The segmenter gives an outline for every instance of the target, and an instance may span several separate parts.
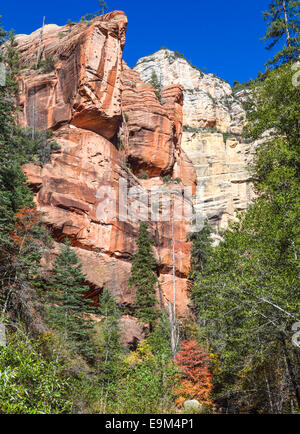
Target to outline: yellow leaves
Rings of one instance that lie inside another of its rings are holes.
[[[154,355],[153,355],[151,346],[148,344],[146,340],[142,340],[144,341],[141,341],[137,348],[136,352],[131,352],[129,356],[125,359],[125,363],[126,363],[131,366],[134,366],[142,363],[154,361],[155,359]]]

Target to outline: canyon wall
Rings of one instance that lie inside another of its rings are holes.
[[[130,312],[135,295],[134,290],[128,288],[132,256],[136,251],[136,241],[140,218],[147,218],[151,234],[155,241],[155,253],[159,266],[159,287],[157,291],[158,303],[165,307],[172,298],[173,279],[172,240],[173,232],[176,255],[175,270],[177,311],[184,316],[189,302],[189,284],[190,244],[187,240],[187,228],[183,219],[179,221],[150,221],[153,204],[149,199],[143,207],[134,194],[123,195],[123,186],[138,191],[138,197],[147,196],[153,186],[169,189],[176,183],[177,187],[191,186],[193,193],[196,189],[196,173],[194,167],[181,147],[183,124],[183,88],[179,85],[169,85],[162,90],[162,98],[158,99],[152,86],[143,82],[137,72],[131,70],[122,59],[122,52],[125,42],[127,19],[123,12],[116,11],[94,19],[90,22],[64,26],[49,25],[44,28],[41,47],[42,61],[38,69],[34,68],[40,39],[40,29],[30,35],[18,35],[16,39],[21,56],[22,72],[20,76],[19,123],[34,134],[38,131],[51,130],[55,133],[52,138],[58,145],[45,165],[26,164],[24,171],[35,194],[35,202],[55,240],[54,248],[44,259],[44,266],[49,268],[62,240],[69,238],[81,261],[90,289],[88,296],[96,300],[105,286],[113,292],[118,302]],[[130,339],[140,335],[135,319],[127,315],[123,320],[125,329],[131,328]],[[123,204],[127,201],[129,211],[127,215]],[[165,175],[171,178],[167,185],[164,181]]]
[[[135,296],[134,290],[128,288],[132,256],[136,251],[136,240],[140,220],[148,220],[151,234],[155,241],[155,254],[158,262],[159,286],[157,290],[157,303],[166,308],[173,295],[173,265],[172,250],[174,241],[175,258],[176,304],[179,315],[186,315],[189,302],[190,243],[186,240],[190,227],[184,216],[183,206],[196,209],[216,228],[225,227],[236,211],[247,208],[252,195],[245,166],[251,158],[251,146],[242,142],[241,135],[245,112],[241,103],[228,84],[211,74],[203,74],[183,58],[168,50],[161,50],[153,55],[140,60],[134,70],[127,66],[122,57],[128,19],[122,11],[115,11],[86,22],[63,26],[45,25],[42,38],[40,29],[30,35],[18,35],[16,39],[21,56],[22,70],[19,81],[19,123],[34,135],[41,131],[52,130],[54,134],[50,140],[56,142],[56,149],[44,165],[28,164],[23,167],[35,195],[35,202],[55,240],[53,249],[43,258],[45,267],[49,269],[61,242],[67,237],[81,260],[90,290],[87,296],[96,300],[105,287],[111,290],[120,304],[130,313]],[[173,218],[165,214],[166,200],[152,195],[155,187],[171,192],[175,201],[174,210],[181,218]],[[133,316],[127,315],[122,319],[127,341],[141,338],[141,331]],[[159,91],[152,86],[153,72],[159,79]],[[195,197],[182,195],[186,187]],[[36,68],[40,40],[41,60]]]
[[[197,195],[194,202],[197,212],[203,214],[217,232],[227,227],[229,221],[235,217],[237,211],[241,211],[246,209],[254,196],[251,186],[247,167],[251,161],[255,146],[251,143],[246,143],[242,133],[246,117],[244,106],[245,96],[243,91],[235,93],[228,83],[212,74],[206,74],[193,65],[180,54],[162,47],[158,52],[140,59],[134,69],[145,82],[156,82],[160,88],[175,83],[181,84],[184,89],[182,148],[192,162],[197,173]]]

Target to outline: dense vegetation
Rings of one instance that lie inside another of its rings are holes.
[[[293,70],[288,62],[268,74],[264,81],[253,86],[249,109],[248,122],[245,133],[253,140],[261,139],[251,171],[256,192],[258,197],[246,213],[240,215],[237,220],[223,235],[223,240],[217,248],[209,249],[210,240],[206,231],[207,244],[205,249],[201,248],[198,235],[194,243],[194,275],[193,299],[197,308],[199,324],[213,351],[218,357],[218,365],[214,377],[216,398],[220,405],[226,406],[232,411],[248,411],[277,413],[298,411],[300,406],[299,378],[299,349],[292,345],[292,325],[299,320],[299,243],[300,193],[299,189],[300,159],[298,118],[299,113],[300,88],[293,85]],[[201,234],[203,244],[206,233]]]

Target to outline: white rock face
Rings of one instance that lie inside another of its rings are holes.
[[[178,83],[184,87],[184,95],[183,124],[187,126],[198,128],[204,127],[209,128],[215,128],[225,133],[226,132],[233,134],[241,134],[244,120],[246,115],[240,100],[233,95],[232,88],[228,83],[212,74],[205,74],[191,64],[185,59],[174,52],[167,49],[163,49],[153,54],[140,59],[134,68],[140,75],[143,81],[151,82],[153,72],[162,87]]]
[[[242,135],[246,114],[243,105],[247,96],[244,90],[234,94],[231,87],[228,83],[212,74],[205,74],[174,52],[167,49],[163,49],[153,54],[140,59],[134,69],[139,73],[143,81],[151,83],[154,73],[161,87],[176,83],[181,84],[184,88],[183,123],[185,127],[182,140],[182,148],[190,159],[195,167],[197,173],[198,193],[195,197],[194,203],[196,211],[209,221],[216,231],[227,227],[229,221],[235,218],[236,212],[246,210],[254,196],[250,182],[247,166],[251,161],[255,146],[251,144],[245,144]]]
[[[241,211],[246,209],[254,196],[249,180],[249,174],[247,166],[252,157],[252,145],[241,143],[236,139],[227,139],[225,142],[222,134],[206,132],[192,133],[185,132],[183,136],[182,148],[193,163],[196,170],[197,178],[197,193],[194,204],[197,213],[203,215],[211,224],[216,230],[227,228],[229,220],[235,217],[237,211]]]

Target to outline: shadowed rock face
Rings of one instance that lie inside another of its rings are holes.
[[[50,25],[45,27],[42,45],[43,58],[50,55],[54,62],[54,69],[46,73],[39,73],[29,67],[35,63],[40,31],[36,31],[31,36],[19,35],[17,39],[25,68],[20,77],[20,124],[37,130],[52,129],[60,149],[52,154],[49,162],[42,167],[31,164],[24,165],[24,171],[35,192],[35,198],[38,209],[44,213],[44,220],[58,243],[68,236],[82,263],[90,288],[89,296],[95,300],[105,286],[113,292],[119,302],[130,308],[134,299],[134,290],[128,288],[132,255],[136,250],[136,240],[139,223],[134,217],[122,222],[113,213],[120,211],[119,190],[119,179],[126,181],[128,187],[139,187],[144,193],[150,191],[151,187],[163,185],[162,176],[167,174],[174,178],[180,178],[179,186],[191,186],[194,193],[196,186],[196,175],[194,167],[181,148],[183,95],[181,85],[171,85],[162,90],[161,101],[157,99],[154,88],[142,82],[137,73],[129,69],[122,60],[122,51],[125,41],[127,19],[123,12],[116,11],[95,19],[89,24],[85,23],[61,27]],[[157,294],[158,302],[165,306],[172,297],[172,227],[170,222],[150,222],[148,227],[156,243],[155,253],[159,264],[159,279],[161,284]],[[178,312],[184,314],[188,304],[188,276],[190,259],[190,244],[186,242],[187,232],[184,221],[174,221],[174,232],[176,259],[176,283]],[[49,269],[59,246],[56,242],[54,251],[44,258],[45,267]],[[134,206],[134,198],[128,198],[128,206]],[[128,319],[124,323],[134,324],[134,320]],[[103,217],[103,210],[108,211],[108,217]],[[139,338],[139,331],[135,329],[134,336]],[[145,172],[148,179],[140,179]]]

